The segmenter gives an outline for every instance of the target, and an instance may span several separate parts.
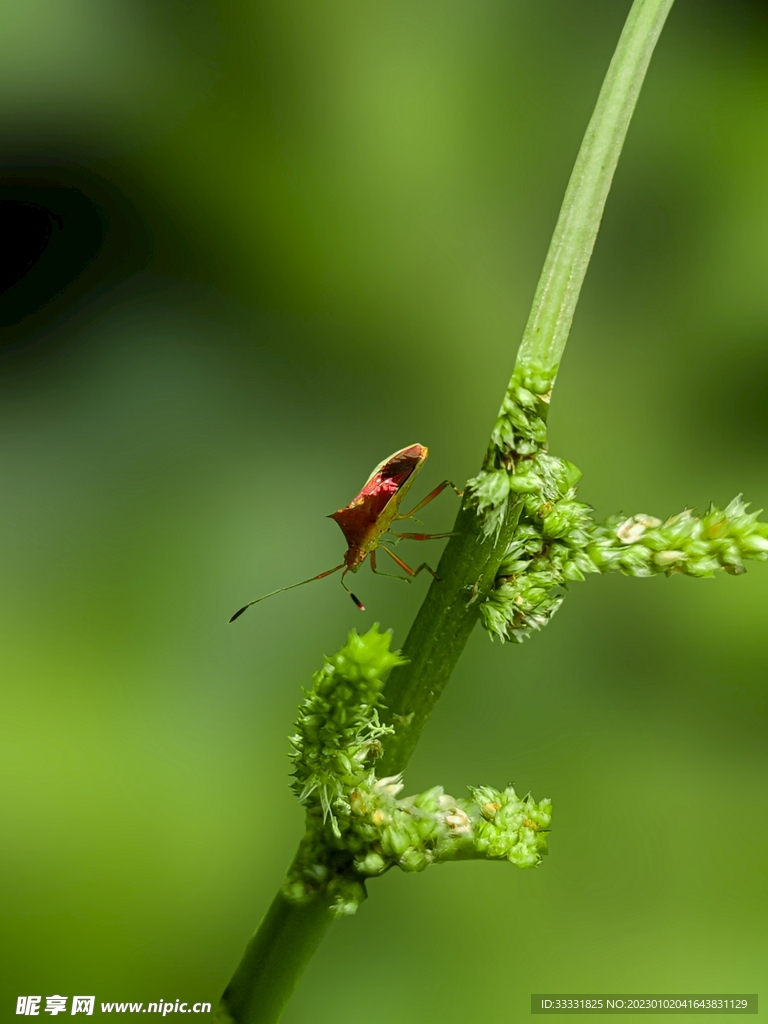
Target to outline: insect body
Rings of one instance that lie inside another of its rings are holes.
[[[413,444],[396,452],[377,466],[357,496],[347,506],[329,515],[340,525],[348,546],[343,562],[333,568],[301,582],[272,592],[246,604],[231,617],[230,622],[234,621],[250,606],[285,590],[300,586],[342,570],[341,582],[359,609],[364,610],[363,603],[345,586],[344,577],[350,572],[356,572],[370,555],[372,571],[384,575],[394,575],[378,571],[375,553],[379,548],[387,553],[408,576],[396,578],[409,580],[425,569],[437,579],[435,572],[424,562],[414,570],[395,554],[382,539],[387,534],[397,539],[427,540],[448,537],[452,534],[394,533],[390,528],[394,521],[410,518],[449,486],[461,494],[449,480],[443,481],[406,516],[399,513],[400,504],[428,455],[428,448],[419,444]]]

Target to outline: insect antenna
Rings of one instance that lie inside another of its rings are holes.
[[[365,607],[356,595],[352,592],[349,589],[344,582],[343,573],[341,580],[342,585],[349,594],[354,603],[360,611],[365,611]]]
[[[345,567],[345,563],[342,563],[332,569],[300,582],[271,592],[246,604],[233,614],[229,620],[229,624],[233,622],[238,618],[251,606],[279,593],[325,577],[334,573]],[[353,599],[360,609],[363,610],[363,606],[352,594]]]

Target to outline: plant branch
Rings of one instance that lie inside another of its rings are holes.
[[[492,590],[499,565],[514,533],[521,509],[518,504],[508,503],[502,526],[498,533],[488,535],[484,533],[476,510],[465,503],[460,509],[453,529],[454,535],[447,545],[437,568],[438,580],[433,581],[404,643],[402,653],[407,663],[394,668],[386,684],[384,720],[395,725],[395,733],[387,738],[379,769],[382,775],[393,775],[404,769],[425,725],[451,674],[478,620],[480,606]]]
[[[542,367],[554,376],[561,360],[615,170],[654,48],[674,0],[635,0],[629,14],[607,73],[572,172],[517,356],[517,363]]]
[[[323,900],[317,899],[301,903],[292,902],[279,891],[249,944],[239,965],[224,993],[216,1014],[217,1024],[271,1024],[278,1020],[298,981],[334,915]]]
[[[537,376],[547,399],[559,365],[616,166],[650,58],[673,0],[635,0],[608,70],[569,183],[517,357],[515,376]],[[493,586],[496,573],[520,514],[521,502],[507,498],[499,516],[500,527],[496,535],[487,536],[480,518],[471,506],[472,494],[466,497],[437,570],[440,580],[433,582],[402,649],[409,663],[394,669],[385,689],[389,720],[396,724],[396,735],[387,741],[381,770],[389,775],[403,770],[434,707],[474,627],[480,607]]]
[[[563,352],[609,188],[650,57],[673,0],[634,0],[576,161],[521,344],[514,376],[501,413],[510,420],[512,405],[532,401],[543,424],[549,395]],[[403,769],[479,617],[479,608],[492,591],[500,564],[518,523],[526,480],[517,463],[519,452],[507,446],[497,424],[489,453],[494,469],[487,474],[489,485],[478,502],[478,487],[466,494],[438,569],[439,580],[433,581],[402,650],[409,663],[393,669],[385,690],[388,720],[396,729],[386,740],[383,757],[377,764],[378,774],[396,774]],[[223,997],[217,1016],[223,1024],[274,1024],[330,920],[331,896],[321,888],[309,902],[293,903],[278,895],[260,926]],[[493,526],[483,514],[484,505],[493,511]]]

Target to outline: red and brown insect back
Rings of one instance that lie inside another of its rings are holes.
[[[431,567],[424,562],[414,570],[395,554],[382,539],[386,535],[399,539],[423,540],[445,538],[452,534],[396,533],[389,528],[394,521],[408,519],[439,495],[449,485],[459,494],[463,493],[448,480],[443,481],[407,514],[399,514],[400,504],[428,455],[428,448],[419,444],[413,444],[396,452],[377,466],[357,496],[345,507],[329,515],[339,524],[348,545],[343,562],[333,568],[301,582],[272,592],[241,607],[228,621],[233,622],[250,606],[276,594],[325,577],[342,570],[341,582],[358,608],[363,612],[364,606],[343,581],[348,572],[356,572],[369,556],[372,570],[377,573],[408,581],[425,569],[437,579],[437,575]],[[387,553],[408,576],[403,576],[378,571],[376,561],[376,552],[379,548]]]

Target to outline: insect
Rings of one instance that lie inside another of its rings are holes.
[[[365,611],[364,605],[344,583],[344,577],[350,572],[356,572],[369,556],[373,572],[408,581],[425,569],[437,580],[437,575],[425,561],[414,570],[395,554],[381,538],[388,534],[397,539],[427,540],[449,537],[451,533],[396,533],[389,528],[394,521],[408,519],[439,495],[449,485],[459,495],[463,494],[448,480],[443,481],[407,514],[400,514],[399,508],[402,501],[427,457],[429,449],[419,444],[413,444],[394,453],[377,466],[357,496],[345,507],[327,517],[336,521],[342,530],[348,546],[343,562],[333,568],[301,582],[272,592],[244,605],[228,621],[233,622],[251,606],[279,593],[325,577],[342,570],[341,583],[359,609]],[[385,551],[408,576],[381,572],[377,567],[376,553],[378,549]]]

